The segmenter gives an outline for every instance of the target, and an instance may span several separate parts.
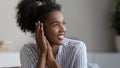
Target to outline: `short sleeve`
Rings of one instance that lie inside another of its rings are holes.
[[[87,57],[86,50],[86,46],[83,42],[79,42],[79,43],[76,47],[76,56],[74,66],[74,68],[87,68]]]
[[[33,55],[31,50],[28,48],[30,47],[28,47],[25,45],[24,45],[20,52],[20,58],[21,64],[21,68],[35,68],[31,60],[32,60]]]

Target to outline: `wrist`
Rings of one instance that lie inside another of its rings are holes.
[[[40,54],[42,57],[46,57],[47,53],[46,52],[42,52]]]
[[[43,53],[47,53],[47,49],[41,48],[40,47],[40,52]]]
[[[55,57],[54,57],[53,53],[48,53],[47,56],[47,60],[50,62],[54,62],[55,61]]]
[[[40,54],[47,54],[47,50],[40,49]]]
[[[56,61],[58,60],[53,59],[55,60],[53,60],[49,62],[47,62],[47,64],[48,68],[61,68],[60,64]]]

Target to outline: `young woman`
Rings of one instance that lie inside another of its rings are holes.
[[[66,30],[65,25],[63,14],[61,12],[61,6],[58,4],[53,0],[22,0],[18,3],[17,10],[17,23],[23,32],[30,32],[31,34],[35,34],[35,42],[32,42],[25,44],[21,50],[20,55],[21,63],[21,67],[24,68],[46,68],[44,67],[51,68],[87,68],[87,63],[86,48],[85,44],[81,41],[69,39],[64,37],[65,35]]]

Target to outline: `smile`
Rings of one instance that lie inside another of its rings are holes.
[[[61,35],[57,37],[58,39],[63,40],[64,39],[64,35]]]

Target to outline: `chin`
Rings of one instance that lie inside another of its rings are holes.
[[[64,44],[64,40],[60,41],[59,40],[57,44],[59,45],[63,45]]]
[[[51,41],[51,45],[63,45],[64,44],[64,40],[65,39],[61,40],[55,39],[57,40],[52,41],[54,40]]]
[[[59,43],[56,45],[63,45],[65,43]]]

